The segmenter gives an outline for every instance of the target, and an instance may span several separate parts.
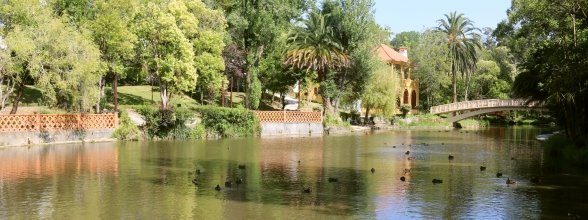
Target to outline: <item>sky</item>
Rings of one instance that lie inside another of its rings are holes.
[[[511,0],[375,0],[376,20],[378,24],[389,27],[393,33],[398,33],[406,31],[422,31],[429,28],[437,27],[437,20],[444,18],[444,14],[448,14],[453,11],[461,13],[473,21],[475,26],[481,29],[485,27],[495,28],[500,21],[506,18],[506,10],[510,8]]]

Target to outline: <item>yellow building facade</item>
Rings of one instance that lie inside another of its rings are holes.
[[[384,62],[391,66],[394,70],[398,72],[400,81],[399,90],[400,97],[398,102],[399,106],[405,105],[409,105],[414,110],[419,104],[419,81],[412,78],[411,73],[413,67],[408,57],[408,52],[407,48],[402,47],[397,51],[385,44],[380,44],[376,50],[379,58]]]

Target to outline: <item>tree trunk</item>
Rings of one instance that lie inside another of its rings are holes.
[[[11,111],[10,114],[16,114],[20,100],[22,96],[24,88],[24,82],[20,82],[18,87],[17,89],[17,93],[13,101],[13,106]]]
[[[118,85],[118,74],[115,72],[113,72],[112,91],[113,89],[113,102],[114,106],[113,110],[114,112],[118,112],[118,89],[117,91]]]
[[[340,103],[340,96],[338,96],[333,99],[334,111],[337,112],[339,111]]]
[[[280,95],[280,97],[282,105],[282,110],[284,110],[286,105],[285,99],[286,95],[284,92],[281,92]]]
[[[302,105],[302,98],[301,94],[302,88],[302,81],[299,81],[298,84],[298,108],[296,109],[300,110]]]
[[[233,105],[233,86],[234,84],[233,77],[231,77],[230,93],[230,106],[232,109]]]
[[[366,110],[365,115],[364,124],[368,124],[369,120],[369,115],[370,107],[366,106]]]
[[[453,103],[457,103],[457,92],[456,75],[456,66],[455,61],[452,61],[452,77],[453,95]]]
[[[220,89],[221,95],[221,106],[224,107],[225,107],[225,103],[224,88],[224,80],[221,85],[221,91]]]
[[[101,101],[104,97],[105,77],[101,77],[99,81],[99,98],[97,104],[96,102],[96,106],[95,113],[98,114],[102,113],[100,103]]]
[[[469,74],[466,74],[466,81],[465,85],[466,83],[465,87],[466,85],[465,90],[464,101],[468,101],[468,93],[470,81],[471,78],[470,78]]]
[[[5,80],[6,80],[6,85],[4,88],[4,89],[0,87],[0,110],[4,109],[6,102],[6,101],[10,96],[14,90],[16,83],[17,85],[16,80],[12,80],[4,78],[5,77],[0,77],[0,86],[2,85]]]
[[[332,104],[330,98],[326,97],[327,96],[322,95],[322,97],[324,109],[323,115],[325,115],[329,114],[334,116],[335,114],[335,112]]]
[[[246,73],[245,80],[245,106],[247,109],[251,109],[251,103],[250,99],[251,91],[251,75],[250,73]]]
[[[162,105],[162,110],[167,110],[168,108],[169,95],[168,92],[167,87],[165,83],[160,83],[160,93]]]

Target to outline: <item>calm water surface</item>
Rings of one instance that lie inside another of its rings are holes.
[[[588,219],[588,175],[549,166],[539,142],[533,140],[539,129],[514,127],[510,128],[493,128],[481,131],[399,131],[362,135],[291,138],[217,140],[213,141],[106,143],[5,148],[0,149],[0,219],[212,219],[404,219],[409,218],[510,219],[568,219],[568,212]],[[505,185],[506,177],[515,178],[517,183],[511,186]],[[196,176],[195,169],[200,169],[197,187],[191,182]],[[232,188],[223,187],[226,180],[233,180]],[[443,184],[432,184],[432,178],[443,179]],[[539,183],[530,183],[533,176],[541,177]],[[233,183],[236,178],[244,179],[241,185]],[[488,169],[482,173],[478,168],[484,164]],[[503,172],[504,178],[496,178],[496,172]],[[305,187],[311,187],[312,193],[303,193]],[[329,177],[337,178],[339,182],[328,182]],[[448,161],[448,154],[455,155],[455,160]],[[221,185],[222,191],[213,190],[217,184]],[[398,180],[404,174],[406,182]],[[245,169],[239,169],[239,165],[245,165]]]

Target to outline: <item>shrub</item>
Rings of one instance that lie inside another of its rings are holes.
[[[340,116],[336,115],[332,115],[328,113],[324,116],[324,118],[323,123],[324,127],[350,127],[350,123],[347,121],[345,121],[341,120]]]
[[[150,138],[173,139],[188,139],[190,136],[190,129],[186,127],[185,123],[193,116],[193,113],[184,108],[180,108],[163,110],[157,109],[151,106],[143,106],[137,109],[139,113],[145,117],[146,122],[145,127]]]
[[[574,142],[569,139],[563,134],[558,134],[549,138],[544,144],[547,157],[545,162],[553,166],[567,166],[571,165],[573,167],[584,167],[588,165],[588,148],[584,146],[585,147],[578,147]]]
[[[119,112],[120,119],[120,123],[118,128],[114,131],[113,136],[115,138],[119,140],[128,141],[135,141],[140,139],[141,135],[141,133],[137,126],[132,122],[127,112],[123,110]]]
[[[405,119],[407,115],[411,110],[411,106],[409,105],[405,105],[407,104],[400,106],[400,110],[402,114],[402,115]]]
[[[189,138],[192,139],[202,139],[206,138],[206,130],[204,124],[200,123],[193,128],[191,129],[190,130]]]
[[[221,137],[245,137],[258,135],[260,131],[260,124],[254,112],[246,109],[238,108],[231,108],[208,106],[203,106],[201,107],[197,107],[195,110],[200,113],[205,130]]]

